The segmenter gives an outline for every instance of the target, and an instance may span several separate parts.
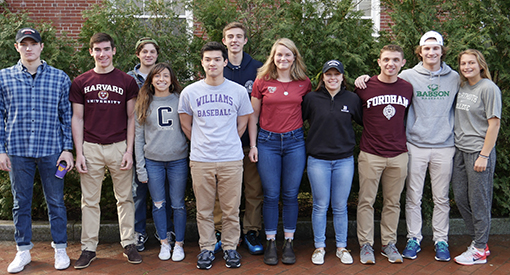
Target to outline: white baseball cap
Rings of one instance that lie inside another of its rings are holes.
[[[421,37],[419,46],[430,45],[439,45],[443,46],[443,39],[442,35],[435,31],[428,31]],[[425,41],[432,38],[436,40],[437,41]]]

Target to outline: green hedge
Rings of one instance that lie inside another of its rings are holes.
[[[457,0],[445,1],[427,0],[417,1],[381,0],[381,4],[391,10],[392,32],[381,32],[379,37],[372,36],[372,22],[361,18],[361,14],[355,11],[351,0],[307,0],[297,1],[275,0],[250,0],[228,1],[224,0],[152,1],[145,8],[145,14],[153,15],[140,18],[142,10],[130,1],[120,0],[111,0],[95,6],[83,14],[86,20],[78,41],[71,40],[65,34],[56,36],[56,30],[47,22],[33,22],[26,13],[11,14],[7,9],[0,17],[0,68],[11,66],[20,58],[13,46],[16,31],[23,26],[33,26],[40,30],[45,44],[42,56],[49,64],[64,70],[73,78],[93,67],[93,61],[88,52],[88,39],[93,33],[101,31],[113,35],[117,45],[115,66],[125,71],[131,70],[137,62],[134,52],[135,41],[141,37],[150,36],[156,38],[161,46],[159,61],[171,62],[182,83],[187,84],[203,74],[200,64],[199,49],[208,41],[221,41],[223,26],[234,20],[242,22],[248,27],[249,42],[244,49],[257,59],[264,62],[273,43],[279,37],[288,37],[296,43],[307,65],[309,77],[315,85],[323,63],[330,59],[338,59],[344,63],[347,83],[352,87],[353,79],[362,74],[377,74],[379,70],[376,62],[381,46],[390,42],[398,44],[404,48],[407,64],[404,69],[413,67],[418,61],[414,49],[423,33],[432,29],[444,34],[445,42],[449,49],[446,61],[453,69],[458,69],[456,56],[460,51],[470,47],[481,50],[486,57],[495,81],[503,93],[503,115],[497,147],[498,156],[494,187],[493,216],[507,216],[510,211],[510,190],[509,185],[510,169],[509,118],[510,65],[508,67],[510,38],[510,2],[503,0]],[[80,191],[78,174],[73,170],[66,177],[65,193],[69,219],[80,220]],[[12,197],[7,173],[0,172],[0,218],[11,219]],[[116,219],[116,209],[110,176],[106,175],[103,187],[101,205],[104,219]],[[200,37],[192,36],[184,21],[175,12],[177,5],[192,10],[196,21],[201,22],[206,35]],[[33,209],[34,219],[46,219],[46,209],[38,177],[35,186]],[[301,213],[304,218],[309,217],[311,199],[309,184],[305,173],[301,187],[300,202]],[[426,184],[422,206],[425,222],[430,221],[433,206],[430,185]],[[355,212],[359,184],[355,175],[349,203],[351,218]],[[187,192],[187,198],[190,214],[194,213],[194,198],[189,184]],[[378,198],[375,208],[380,210],[382,201]],[[455,216],[456,208],[452,199],[452,211]],[[356,126],[357,133],[361,133],[361,128]],[[404,194],[401,201],[404,206]]]

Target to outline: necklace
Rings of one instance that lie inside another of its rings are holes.
[[[288,89],[289,87],[291,82],[286,82],[287,84],[286,88],[284,84],[282,83],[285,83],[280,81],[281,84],[284,90],[284,93],[283,93],[286,97],[289,93],[288,94]]]

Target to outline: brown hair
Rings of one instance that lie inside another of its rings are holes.
[[[152,81],[155,75],[161,72],[165,69],[169,69],[171,80],[171,84],[169,88],[170,93],[180,93],[181,89],[182,89],[180,84],[177,79],[176,75],[169,64],[165,63],[158,63],[152,68],[139,92],[135,105],[136,118],[140,124],[144,124],[146,119],[150,115],[149,108],[150,104],[152,103],[155,92],[154,87],[152,84]]]
[[[403,60],[404,58],[404,53],[403,49],[399,46],[394,44],[388,44],[390,45],[385,45],[380,51],[380,55],[381,57],[382,53],[386,51],[397,52],[401,53],[402,57]]]
[[[136,44],[135,53],[137,55],[138,55],[146,44],[153,44],[156,50],[158,55],[159,55],[159,52],[160,48],[156,41],[154,39],[147,37],[146,37],[139,39]]]
[[[112,49],[115,48],[115,44],[113,39],[109,34],[103,33],[95,33],[90,39],[90,49],[93,49],[95,43],[108,42],[110,42]]]
[[[439,45],[441,48],[442,57],[441,55],[441,61],[444,61],[446,57],[446,54],[448,50],[448,48],[441,45]],[[416,54],[420,61],[423,61],[423,59],[421,55],[420,55],[423,46],[417,46],[415,50],[415,54]]]
[[[320,72],[322,73],[319,76],[319,81],[317,86],[315,90],[316,91],[318,91],[322,89],[322,88],[326,89],[325,84],[323,79],[324,73]],[[349,88],[347,84],[347,80],[345,74],[341,74],[343,75],[343,79],[341,85],[340,90],[344,89],[349,90]]]

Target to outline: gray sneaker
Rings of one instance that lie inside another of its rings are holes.
[[[361,247],[360,256],[360,262],[363,264],[375,264],[375,260],[374,251],[371,245],[367,243]]]
[[[382,249],[381,254],[386,257],[387,257],[389,262],[392,263],[402,263],[403,261],[403,259],[401,255],[396,247],[394,243],[391,242],[387,244],[389,245],[383,246],[382,245]]]

